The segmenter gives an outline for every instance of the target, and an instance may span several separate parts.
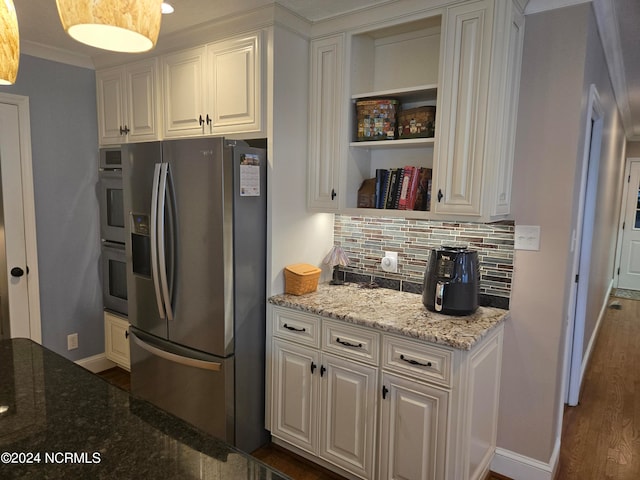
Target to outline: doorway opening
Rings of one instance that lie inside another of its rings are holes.
[[[588,289],[598,185],[598,179],[604,118],[604,111],[595,85],[590,86],[584,152],[581,176],[579,203],[576,229],[574,230],[572,283],[568,314],[568,324],[565,351],[565,402],[572,407],[578,404],[581,383],[586,365],[584,342]]]
[[[630,298],[637,298],[640,293],[640,159],[632,158],[627,162],[620,221],[621,233],[619,237],[616,254],[616,263],[617,267],[614,277],[616,281],[616,289],[627,291],[625,293],[630,294]]]

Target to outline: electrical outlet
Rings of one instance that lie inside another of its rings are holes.
[[[67,346],[68,350],[78,349],[78,333],[74,333],[67,336]]]

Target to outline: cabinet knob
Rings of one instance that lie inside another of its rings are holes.
[[[205,122],[202,116],[203,115],[199,115],[199,125],[202,126],[203,126]]]
[[[322,378],[325,372],[326,372],[326,368],[325,367],[321,365],[320,370],[320,374]]]
[[[24,270],[20,267],[12,267],[10,271],[11,276],[16,277],[22,277],[24,274]]]
[[[212,123],[212,119],[207,113],[206,118],[206,124],[209,125]]]
[[[438,197],[438,202],[441,202],[442,197],[443,199],[443,194],[441,189],[439,189],[438,192],[437,199]]]
[[[128,339],[129,335],[129,334],[128,330],[125,330],[125,338]]]
[[[121,125],[120,130],[120,135],[124,135],[128,134],[130,130],[129,130],[127,126],[125,125],[123,128]]]
[[[385,399],[386,399],[386,396],[389,391],[386,387],[386,386],[383,385],[382,390],[382,398]]]
[[[310,371],[311,369],[311,373],[312,375],[317,367],[317,365],[315,363],[311,362]]]
[[[331,200],[334,200],[337,195],[337,194],[334,189],[332,189],[331,196]]]

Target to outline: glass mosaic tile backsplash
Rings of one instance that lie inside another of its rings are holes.
[[[334,243],[343,247],[352,264],[344,268],[348,279],[355,281],[367,281],[373,279],[382,286],[419,293],[422,286],[424,272],[431,249],[445,245],[450,246],[464,246],[478,251],[480,267],[480,293],[485,295],[508,298],[510,294],[513,268],[514,238],[514,225],[501,223],[491,224],[462,223],[395,218],[335,215]],[[381,270],[380,263],[385,251],[398,252],[398,273],[388,273]]]

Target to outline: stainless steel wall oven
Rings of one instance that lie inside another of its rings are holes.
[[[104,308],[123,315],[128,315],[125,239],[125,217],[122,173],[121,150],[117,148],[100,149],[99,190],[100,222],[102,249],[102,264],[103,298]]]

